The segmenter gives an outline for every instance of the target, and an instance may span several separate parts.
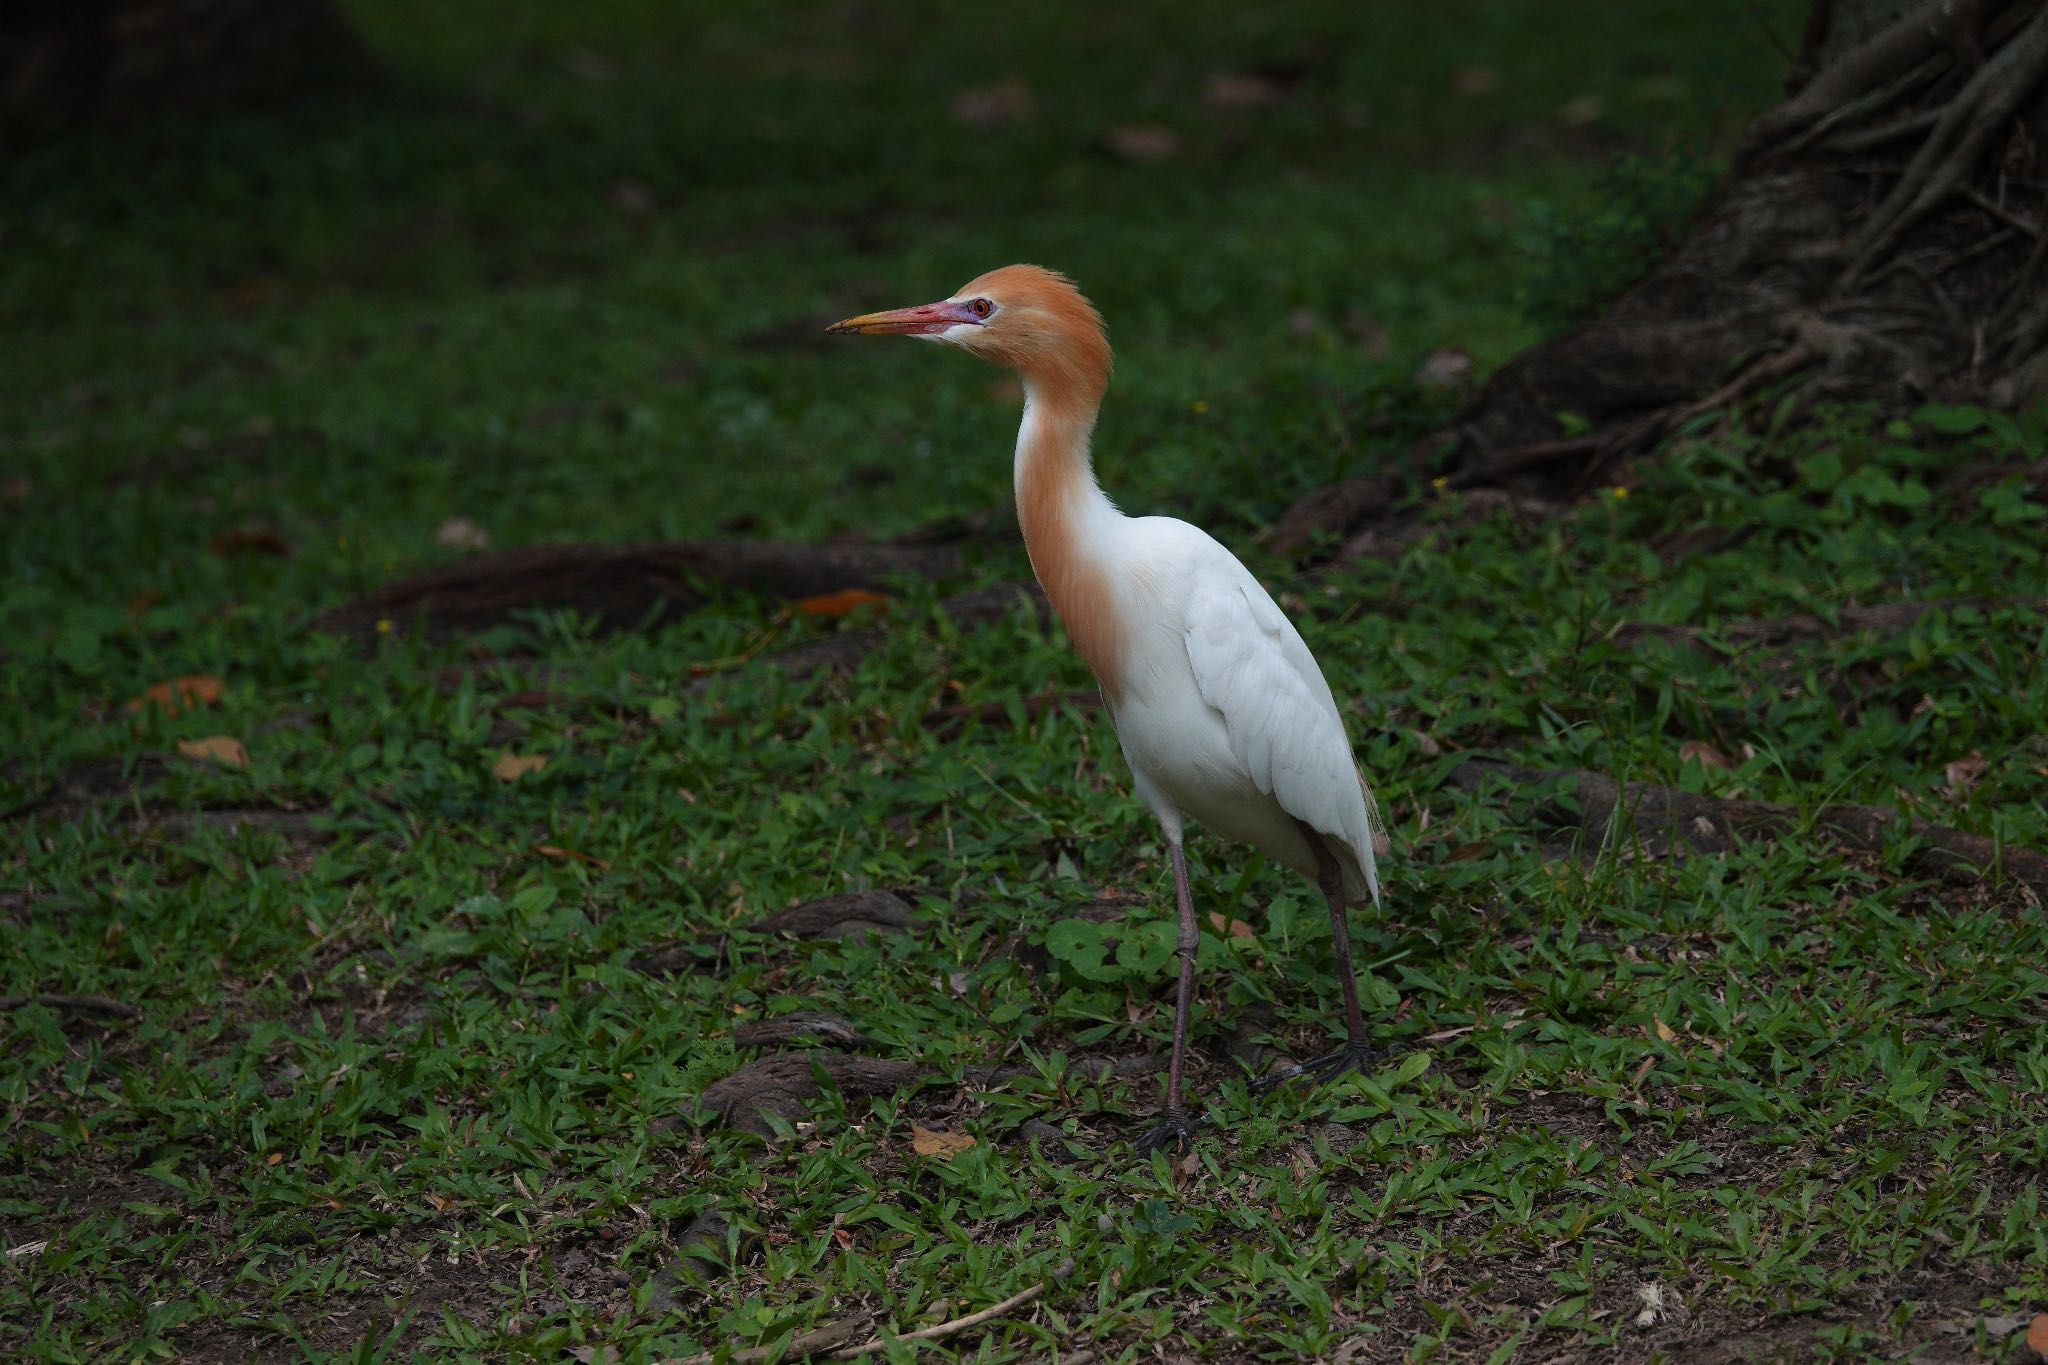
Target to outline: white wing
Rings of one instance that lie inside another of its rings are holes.
[[[1261,792],[1272,795],[1288,814],[1345,845],[1370,894],[1378,901],[1375,861],[1375,817],[1330,689],[1310,651],[1277,605],[1244,567],[1222,550],[1229,564],[1202,566],[1190,586],[1184,626],[1187,654],[1202,698],[1222,716],[1233,754]]]

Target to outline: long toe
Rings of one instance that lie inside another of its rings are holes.
[[[1351,1044],[1333,1053],[1290,1068],[1268,1074],[1251,1083],[1250,1089],[1253,1094],[1265,1094],[1289,1082],[1305,1078],[1314,1082],[1328,1081],[1353,1071],[1369,1074],[1379,1054],[1368,1044]]]
[[[1133,1145],[1140,1156],[1161,1150],[1177,1154],[1190,1148],[1201,1122],[1176,1109],[1161,1110],[1157,1119]]]

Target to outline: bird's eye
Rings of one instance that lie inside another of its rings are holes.
[[[992,302],[986,298],[976,298],[970,302],[969,309],[977,319],[985,319],[990,316],[994,309]]]

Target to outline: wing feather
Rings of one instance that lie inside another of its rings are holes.
[[[1191,585],[1184,625],[1187,654],[1202,698],[1222,716],[1232,753],[1261,792],[1272,795],[1287,813],[1348,847],[1372,897],[1378,899],[1375,857],[1376,818],[1328,684],[1304,642],[1264,589],[1232,558],[1233,573],[1201,572]]]

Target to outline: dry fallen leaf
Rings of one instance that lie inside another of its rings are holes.
[[[534,851],[545,857],[561,860],[574,861],[597,867],[602,870],[609,869],[612,865],[608,860],[571,848],[542,843],[534,846]]]
[[[1030,118],[1036,110],[1035,98],[1029,86],[1020,79],[1012,77],[994,85],[970,88],[957,94],[952,101],[952,114],[958,122],[971,129],[987,131]]]
[[[545,755],[517,755],[507,752],[501,754],[491,767],[491,774],[503,781],[515,781],[526,774],[542,770],[548,761]]]
[[[1208,107],[1217,110],[1237,110],[1264,107],[1278,102],[1283,96],[1282,86],[1267,77],[1253,73],[1221,71],[1210,74],[1205,84],[1203,100]]]
[[[1679,747],[1680,762],[1695,761],[1706,767],[1721,769],[1732,769],[1734,765],[1731,759],[1714,745],[1703,741],[1685,741]]]
[[[186,757],[227,767],[248,768],[250,759],[241,741],[231,736],[217,735],[177,742],[178,751]]]
[[[634,217],[643,216],[653,211],[657,205],[656,197],[652,188],[643,182],[629,178],[615,181],[610,188],[610,197],[613,207],[622,214]]]
[[[1944,765],[1944,777],[1950,797],[1955,800],[1964,800],[1985,771],[1987,764],[1980,751],[1973,751],[1967,755]]]
[[[936,1157],[943,1160],[949,1160],[955,1155],[976,1145],[976,1139],[970,1135],[952,1133],[914,1125],[912,1136],[912,1149],[919,1155]]]
[[[1653,1018],[1654,1031],[1658,1039],[1667,1043],[1675,1040],[1678,1034],[1659,1018]]]
[[[1443,863],[1453,863],[1473,860],[1483,856],[1490,851],[1490,845],[1484,842],[1467,842],[1459,845],[1450,850],[1443,859]]]
[[[1212,912],[1209,917],[1209,921],[1219,933],[1238,938],[1255,938],[1255,931],[1243,921]]]
[[[150,685],[142,695],[127,702],[125,708],[130,714],[139,713],[146,705],[153,704],[161,707],[167,715],[176,715],[183,709],[215,703],[220,696],[223,684],[219,678],[208,675],[183,675],[171,680]]]
[[[208,540],[208,547],[211,553],[224,557],[244,552],[262,553],[289,559],[295,552],[295,545],[274,529],[257,526],[242,526],[217,533]]]
[[[1345,316],[1344,323],[1345,330],[1359,343],[1368,359],[1386,359],[1392,353],[1392,337],[1388,328],[1377,319],[1352,311]]]
[[[1112,128],[1106,135],[1106,144],[1113,153],[1127,161],[1144,163],[1171,160],[1181,153],[1181,138],[1172,128],[1157,124],[1133,124]]]
[[[1558,112],[1558,120],[1563,126],[1574,129],[1586,127],[1600,120],[1605,111],[1603,102],[1600,97],[1589,93],[1577,97],[1563,105]]]
[[[1474,366],[1471,355],[1461,348],[1434,348],[1426,354],[1414,377],[1414,382],[1420,387],[1446,389],[1462,387],[1471,381]]]
[[[808,616],[826,618],[844,617],[860,607],[870,605],[885,607],[889,600],[886,595],[869,590],[855,588],[797,599],[793,605],[798,613]]]
[[[482,526],[470,518],[458,516],[446,519],[438,525],[434,534],[434,543],[445,548],[470,551],[485,549],[490,543],[489,534]]]
[[[1461,68],[1454,76],[1453,89],[1458,95],[1469,98],[1485,96],[1492,93],[1499,88],[1500,78],[1497,72],[1485,66],[1472,65]]]
[[[2048,1313],[2037,1313],[2033,1317],[2027,1331],[2026,1340],[2028,1346],[2038,1356],[2048,1360]]]

